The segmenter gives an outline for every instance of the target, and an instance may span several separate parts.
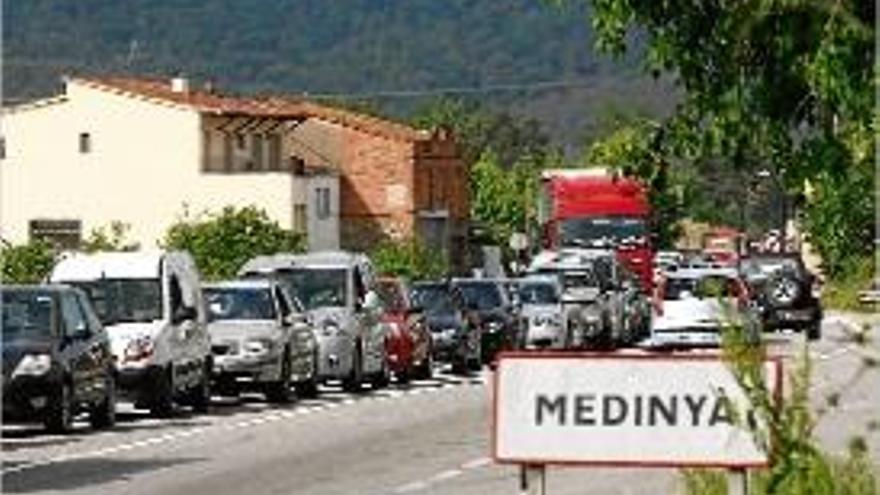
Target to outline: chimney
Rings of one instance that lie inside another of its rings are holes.
[[[173,92],[178,93],[189,93],[189,80],[185,77],[177,76],[171,79],[171,88]]]

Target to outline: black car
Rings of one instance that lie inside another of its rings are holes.
[[[475,314],[468,309],[460,292],[445,282],[415,282],[411,288],[413,306],[420,308],[424,315],[424,321],[431,334],[431,345],[435,360],[441,362],[451,362],[454,373],[464,373],[469,370],[476,371],[481,367],[481,343],[479,329]]]
[[[91,424],[96,428],[109,428],[115,423],[115,374],[109,340],[84,293],[78,289],[59,285],[39,286],[2,286],[2,337],[3,379],[2,384],[3,420],[7,422],[20,422],[42,421],[51,432],[63,433],[71,429],[74,417],[81,411],[88,411]]]
[[[481,358],[484,363],[491,363],[499,351],[519,349],[524,347],[525,324],[521,320],[518,309],[512,302],[502,281],[487,279],[454,279],[451,284],[452,288],[460,291],[467,307],[476,312],[481,332],[481,344],[482,354]]]
[[[741,261],[741,271],[750,289],[765,331],[784,329],[792,329],[806,333],[808,340],[818,340],[821,335],[821,323],[823,315],[820,300],[814,295],[813,290],[816,280],[815,276],[806,269],[799,254],[795,253],[779,253],[754,256]]]

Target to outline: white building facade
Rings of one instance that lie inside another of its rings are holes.
[[[95,229],[119,222],[129,225],[128,238],[146,248],[157,246],[170,225],[181,218],[216,212],[227,206],[260,208],[283,227],[307,234],[309,249],[336,249],[339,245],[339,178],[331,167],[324,171],[301,170],[285,144],[285,135],[305,120],[282,108],[251,100],[222,97],[206,91],[191,91],[186,80],[67,79],[64,95],[3,110],[2,121],[4,152],[0,166],[0,235],[7,242],[20,243],[36,237],[48,238],[71,247]]]

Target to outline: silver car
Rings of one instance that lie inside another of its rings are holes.
[[[561,287],[558,277],[550,276],[529,276],[519,281],[517,292],[518,301],[521,307],[521,314],[527,323],[526,338],[526,349],[564,349],[572,346],[572,341],[564,315],[561,299]]]
[[[373,289],[374,280],[372,267],[367,257],[362,254],[337,251],[329,251],[297,255],[285,254],[257,257],[246,263],[239,272],[245,276],[272,276],[281,283],[302,302],[314,326],[318,349],[318,376],[322,381],[340,379],[347,391],[360,391],[365,380],[369,380],[375,389],[388,385],[390,374],[386,357],[385,340],[388,326],[380,320],[382,307],[379,296]]]
[[[224,395],[236,395],[243,389],[262,391],[271,402],[285,402],[290,400],[292,386],[296,385],[307,395],[315,393],[317,381],[316,357],[317,347],[312,330],[307,323],[305,316],[279,284],[271,280],[240,280],[203,285],[203,293],[209,321],[208,327],[213,357],[214,379],[220,393]]]

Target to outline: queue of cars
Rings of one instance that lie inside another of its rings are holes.
[[[725,325],[745,327],[749,339],[759,340],[761,331],[788,328],[803,331],[811,341],[820,338],[822,311],[815,291],[816,281],[796,255],[774,254],[738,259],[733,267],[675,252],[657,253],[658,275],[649,289],[613,249],[571,247],[538,253],[522,277],[513,279],[457,278],[435,281],[407,281],[392,277],[376,277],[370,259],[361,253],[329,252],[259,256],[243,264],[236,279],[203,284],[191,255],[184,252],[146,252],[71,254],[60,258],[42,286],[2,286],[3,376],[3,411],[5,421],[40,419],[50,431],[66,432],[79,412],[87,412],[95,428],[112,427],[119,396],[159,417],[171,416],[180,405],[206,413],[213,394],[233,397],[244,391],[262,393],[269,402],[284,403],[296,395],[308,397],[319,394],[319,385],[334,380],[349,392],[386,387],[393,377],[400,383],[432,377],[435,362],[448,363],[454,373],[467,374],[495,361],[497,353],[508,350],[608,350],[646,342],[659,347],[718,346]]]

